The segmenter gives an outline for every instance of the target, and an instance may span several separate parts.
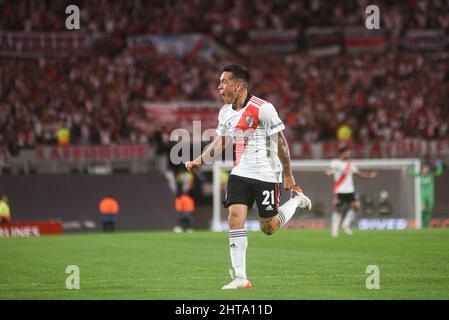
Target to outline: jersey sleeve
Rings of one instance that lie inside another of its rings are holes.
[[[353,163],[352,162],[351,169],[352,173],[356,173],[359,172],[359,168]]]
[[[268,135],[272,135],[285,129],[285,126],[280,118],[279,118],[278,114],[276,110],[272,104],[268,103],[261,107],[260,112],[260,118],[263,126],[266,130]]]
[[[443,174],[443,165],[441,161],[439,160],[435,162],[436,169],[434,173],[434,176],[437,177]]]
[[[225,124],[223,112],[224,108],[222,108],[219,113],[218,118],[218,125],[216,131],[217,135],[220,136],[226,136],[227,134],[227,132]]]
[[[334,170],[336,170],[338,167],[338,161],[334,160],[332,160],[330,164],[330,168]]]

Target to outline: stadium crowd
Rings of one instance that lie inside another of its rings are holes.
[[[149,0],[117,1],[55,0],[37,1],[33,0],[15,1],[1,0],[0,5],[1,16],[0,25],[1,30],[38,31],[65,31],[65,8],[69,5],[78,5],[81,9],[81,18],[85,31],[93,33],[98,32],[114,34],[116,36],[156,33],[162,34],[173,33],[199,32],[210,33],[232,45],[239,41],[245,41],[250,30],[304,28],[318,26],[348,26],[363,25],[366,16],[365,9],[370,4],[368,0],[347,1],[341,0],[332,1],[332,6],[326,0],[273,0],[269,1],[259,0],[213,0],[209,1],[191,0]],[[398,28],[427,29],[438,28],[449,30],[449,2],[445,0],[408,0],[404,1],[380,0],[375,3],[381,10],[381,25],[389,29]]]
[[[349,2],[337,1],[328,9],[322,0],[304,1],[203,1],[135,1],[126,2],[101,2],[78,1],[82,8],[81,17],[87,32],[101,32],[109,35],[111,50],[86,57],[55,58],[43,57],[32,59],[1,58],[0,77],[0,145],[6,145],[12,154],[22,147],[33,147],[37,144],[56,143],[56,131],[63,126],[71,131],[70,143],[85,144],[102,144],[136,142],[151,143],[162,128],[146,121],[143,101],[215,100],[219,106],[217,90],[220,60],[205,60],[200,57],[153,56],[149,59],[141,59],[125,54],[126,36],[130,34],[200,32],[212,34],[216,39],[236,49],[248,40],[248,30],[272,28],[282,29],[334,25],[351,25],[363,22],[366,1]],[[353,138],[358,141],[380,140],[389,141],[411,137],[432,139],[449,138],[449,109],[446,102],[449,92],[449,56],[448,52],[424,53],[393,52],[315,57],[301,52],[284,56],[268,55],[246,61],[252,76],[251,92],[274,103],[288,126],[289,134],[300,141],[312,142],[335,139],[335,132],[339,125],[346,123],[354,130]],[[0,26],[1,30],[53,31],[64,30],[66,1],[0,1]],[[382,6],[390,8],[381,17],[387,28],[449,28],[448,1],[405,1],[398,4],[393,1],[380,1]]]

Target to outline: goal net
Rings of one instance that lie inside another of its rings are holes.
[[[420,161],[416,159],[379,159],[359,160],[351,160],[360,170],[371,170],[379,173],[375,179],[364,179],[354,176],[355,188],[359,198],[360,209],[352,226],[362,230],[381,229],[421,228],[421,218],[420,189],[419,178],[408,175],[410,167],[417,173],[420,169]],[[324,174],[324,170],[330,166],[331,160],[293,160],[291,166],[296,182],[304,191],[307,196],[311,199],[313,206],[311,213],[298,212],[286,226],[288,228],[326,228],[330,226],[330,217],[333,210],[332,203],[334,182],[333,177]],[[213,176],[213,216],[211,228],[214,231],[227,231],[227,210],[223,208],[226,184],[226,177],[232,169],[232,162],[217,162],[212,166]],[[251,230],[259,230],[257,208],[255,204],[248,214],[246,229]],[[280,204],[284,203],[291,195],[283,189]]]

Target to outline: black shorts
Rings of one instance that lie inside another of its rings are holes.
[[[269,218],[274,216],[278,213],[278,209],[280,196],[280,185],[277,183],[266,182],[254,179],[242,177],[234,175],[230,175],[229,177],[225,199],[223,202],[226,209],[231,205],[236,204],[241,204],[246,205],[251,209],[255,201],[258,208],[259,216],[263,218]]]
[[[340,193],[338,194],[334,194],[334,205],[338,207],[341,207],[345,205],[350,205],[354,202],[358,202],[358,198],[356,194],[354,193]]]

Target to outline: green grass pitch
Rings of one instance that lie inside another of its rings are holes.
[[[449,299],[449,230],[434,229],[428,230],[385,231],[356,231],[352,237],[342,234],[338,239],[331,238],[329,230],[316,231],[306,230],[284,230],[270,237],[264,235],[260,232],[249,232],[249,247],[247,253],[247,270],[253,289],[222,291],[220,287],[230,281],[228,271],[230,264],[227,233],[197,232],[190,234],[177,234],[169,232],[138,232],[107,234],[96,233],[30,238],[0,238],[0,299],[227,299],[430,299]],[[67,276],[65,270],[68,265],[77,265],[80,270],[80,290],[68,290],[65,285]],[[365,268],[370,265],[377,265],[380,269],[380,290],[368,290],[365,285],[368,275]]]

